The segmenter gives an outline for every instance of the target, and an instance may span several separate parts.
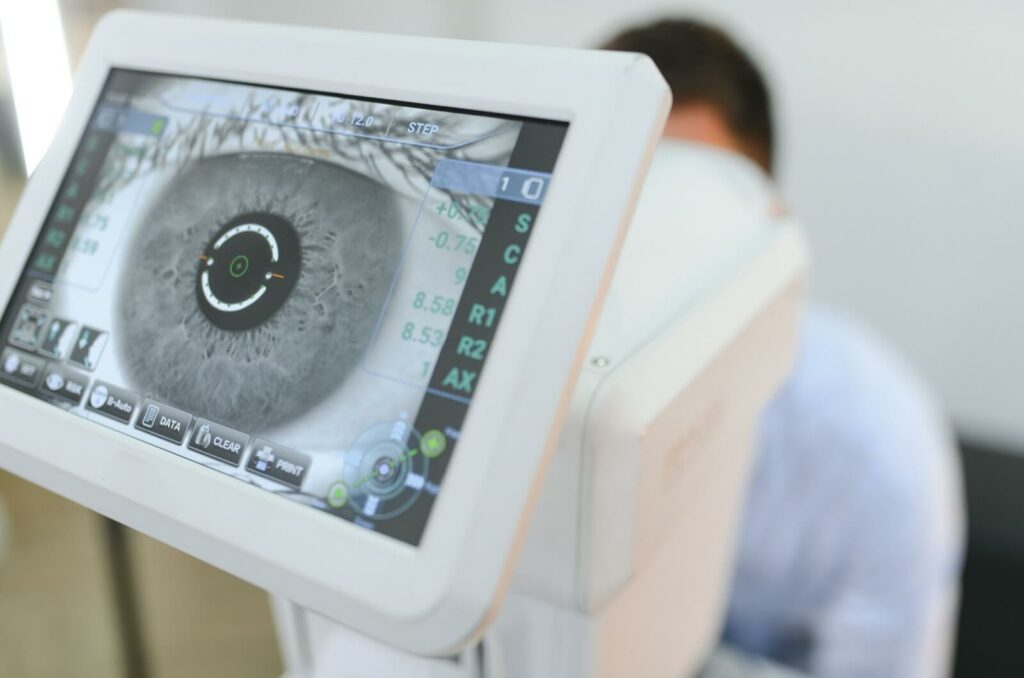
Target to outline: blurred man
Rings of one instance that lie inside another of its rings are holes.
[[[779,675],[768,662],[820,678],[930,678],[947,673],[963,545],[963,523],[959,471],[947,430],[927,391],[903,361],[869,331],[841,315],[811,306],[803,322],[801,347],[793,374],[762,417],[757,462],[749,491],[722,647],[709,667],[707,675]],[[775,146],[769,91],[756,65],[723,32],[695,21],[663,21],[626,31],[606,45],[611,49],[647,53],[661,69],[674,94],[674,107],[664,132],[667,137],[705,144],[744,156],[772,175]]]

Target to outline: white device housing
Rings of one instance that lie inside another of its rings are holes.
[[[272,495],[7,388],[0,389],[0,466],[361,632],[416,653],[445,653],[470,642],[492,616],[511,574],[510,564],[525,527],[524,515],[538,487],[546,457],[554,448],[643,172],[668,110],[668,88],[649,59],[636,55],[435,40],[116,11],[99,23],[77,73],[74,94],[55,139],[27,186],[0,249],[0,304],[6,306],[111,66],[176,74],[564,121],[571,123],[550,186],[443,484],[418,549]]]
[[[800,229],[780,214],[774,188],[760,169],[734,154],[682,143],[669,143],[659,149],[625,242],[606,302],[534,513],[509,595],[489,635],[485,666],[474,665],[474,657],[419,667],[423,677],[499,676],[541,678],[677,678],[694,674],[718,640],[731,576],[738,521],[755,448],[758,416],[789,370],[795,353],[806,273],[806,250]],[[328,678],[345,669],[358,678],[378,675],[373,667],[402,659],[358,639],[324,619],[277,601],[278,627],[289,678]],[[372,656],[362,664],[353,655]]]

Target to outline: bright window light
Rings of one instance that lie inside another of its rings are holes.
[[[0,23],[27,175],[32,173],[41,158],[55,133],[71,93],[71,75],[63,29],[57,0],[0,0]]]

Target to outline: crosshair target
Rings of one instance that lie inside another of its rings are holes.
[[[196,287],[200,309],[210,322],[222,329],[239,331],[258,326],[270,318],[286,302],[298,279],[301,260],[300,244],[295,228],[284,218],[269,213],[251,212],[234,217],[214,235],[201,256],[197,274]]]

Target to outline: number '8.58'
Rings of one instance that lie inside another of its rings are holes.
[[[433,295],[428,304],[427,295],[423,292],[418,292],[415,296],[412,304],[415,309],[428,311],[433,314],[437,314],[445,316],[450,316],[454,313],[457,301],[455,298],[438,295]]]

